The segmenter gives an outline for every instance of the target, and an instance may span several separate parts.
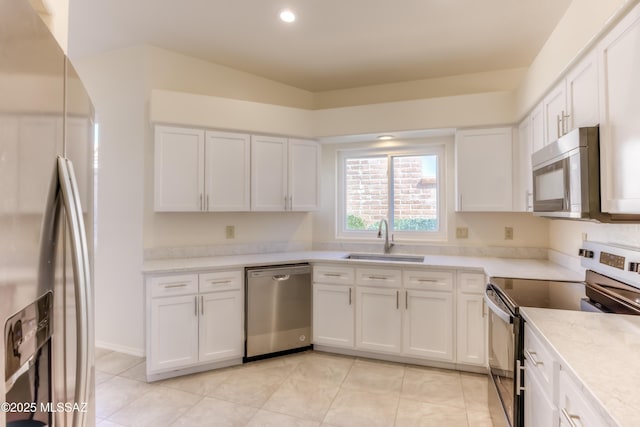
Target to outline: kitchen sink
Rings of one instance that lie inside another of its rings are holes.
[[[345,259],[360,260],[388,261],[391,262],[411,262],[420,263],[424,262],[424,256],[405,255],[383,254],[350,254],[345,257]]]

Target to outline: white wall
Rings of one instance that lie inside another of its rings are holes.
[[[144,311],[142,278],[141,274],[143,247],[143,201],[141,197],[144,192],[144,127],[145,119],[143,84],[143,52],[138,46],[112,52],[96,57],[73,61],[76,68],[94,104],[99,131],[99,149],[96,244],[94,276],[95,280],[96,344],[135,354],[144,354]]]

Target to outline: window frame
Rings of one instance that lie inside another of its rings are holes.
[[[387,173],[389,177],[387,184],[388,192],[387,209],[390,215],[393,215],[393,180],[391,176],[392,166],[394,157],[437,155],[437,205],[438,231],[398,231],[392,228],[389,230],[389,234],[393,234],[395,241],[409,241],[438,242],[447,240],[447,188],[446,184],[447,152],[446,144],[441,142],[422,142],[400,147],[376,147],[338,150],[336,158],[337,163],[336,196],[336,238],[341,239],[366,240],[377,239],[377,230],[346,230],[346,159],[358,158],[386,157],[388,166]],[[392,226],[391,218],[386,218]]]

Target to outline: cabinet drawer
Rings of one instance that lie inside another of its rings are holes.
[[[486,280],[484,274],[474,273],[458,272],[458,288],[461,292],[468,293],[479,294],[483,294],[486,286]]]
[[[199,290],[202,294],[204,292],[221,291],[241,289],[243,281],[242,277],[243,277],[242,271],[238,270],[232,271],[224,271],[199,274]]]
[[[152,298],[192,294],[198,293],[198,274],[186,274],[184,275],[157,276],[148,278],[149,290],[150,295]]]
[[[355,273],[353,268],[336,266],[314,266],[313,271],[313,281],[317,283],[338,284],[352,285],[354,282]]]
[[[358,285],[362,285],[384,287],[401,287],[402,281],[402,271],[395,269],[367,268],[356,268],[356,282]]]
[[[555,360],[548,349],[537,335],[525,324],[524,351],[525,358],[529,361],[532,368],[532,374],[537,376],[540,381],[542,386],[548,391],[551,397],[554,389],[555,379],[554,368]]]
[[[558,410],[560,413],[561,426],[570,425],[578,425],[586,427],[596,427],[609,425],[598,412],[604,410],[590,398],[583,387],[576,383],[572,377],[564,371],[560,371],[559,376],[559,399]]]
[[[422,270],[405,270],[403,273],[403,284],[405,288],[420,289],[442,291],[453,291],[453,284],[454,272]]]

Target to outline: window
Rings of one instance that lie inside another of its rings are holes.
[[[338,234],[342,237],[374,237],[381,219],[388,219],[391,233],[397,238],[428,240],[439,240],[445,237],[444,195],[443,186],[444,145],[430,145],[418,150],[400,151],[392,153],[376,151],[339,152],[339,193]]]

